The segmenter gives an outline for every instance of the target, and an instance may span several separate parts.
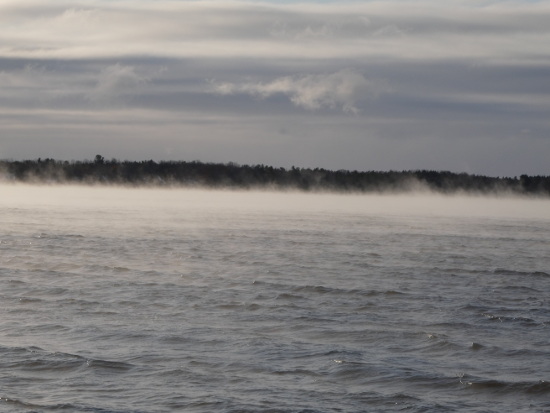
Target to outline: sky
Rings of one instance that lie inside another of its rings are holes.
[[[22,159],[51,158],[69,160],[93,159],[97,154],[122,160],[177,160],[356,170],[445,170],[495,176],[550,175],[550,1],[406,0],[362,1],[313,1],[55,0],[1,0],[0,9],[0,159]]]

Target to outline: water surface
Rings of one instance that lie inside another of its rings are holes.
[[[215,412],[455,412],[550,412],[550,201],[468,197],[343,195],[285,193],[7,185],[0,188],[0,410],[18,412]]]

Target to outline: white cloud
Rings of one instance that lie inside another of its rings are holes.
[[[279,94],[287,96],[294,105],[310,110],[325,108],[340,108],[345,112],[358,114],[359,110],[356,104],[357,100],[369,92],[370,83],[362,74],[350,69],[345,69],[331,74],[310,74],[302,76],[285,76],[266,83],[228,83],[214,84],[215,92],[226,95],[240,93],[248,94],[264,98]]]
[[[138,92],[140,87],[145,84],[148,80],[147,78],[138,74],[134,67],[117,64],[106,67],[102,70],[98,78],[96,86],[89,95],[90,100],[103,102],[110,101],[118,101],[124,98],[132,95]]]

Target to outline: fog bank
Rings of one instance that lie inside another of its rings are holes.
[[[177,218],[178,214],[197,214],[198,219],[215,216],[219,212],[233,211],[237,214],[264,214],[275,215],[279,212],[303,214],[328,213],[351,215],[436,217],[441,216],[461,217],[514,218],[550,220],[550,200],[533,198],[515,198],[427,194],[338,194],[270,191],[239,191],[192,189],[140,188],[70,185],[41,186],[20,184],[0,184],[0,209],[47,209],[61,213],[65,210],[81,210],[85,219],[85,211],[93,209],[103,209],[107,212],[146,214],[149,219],[169,214]]]

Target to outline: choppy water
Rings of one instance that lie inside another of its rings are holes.
[[[345,196],[136,189],[0,186],[0,412],[388,412],[550,412],[550,202],[475,198]]]

